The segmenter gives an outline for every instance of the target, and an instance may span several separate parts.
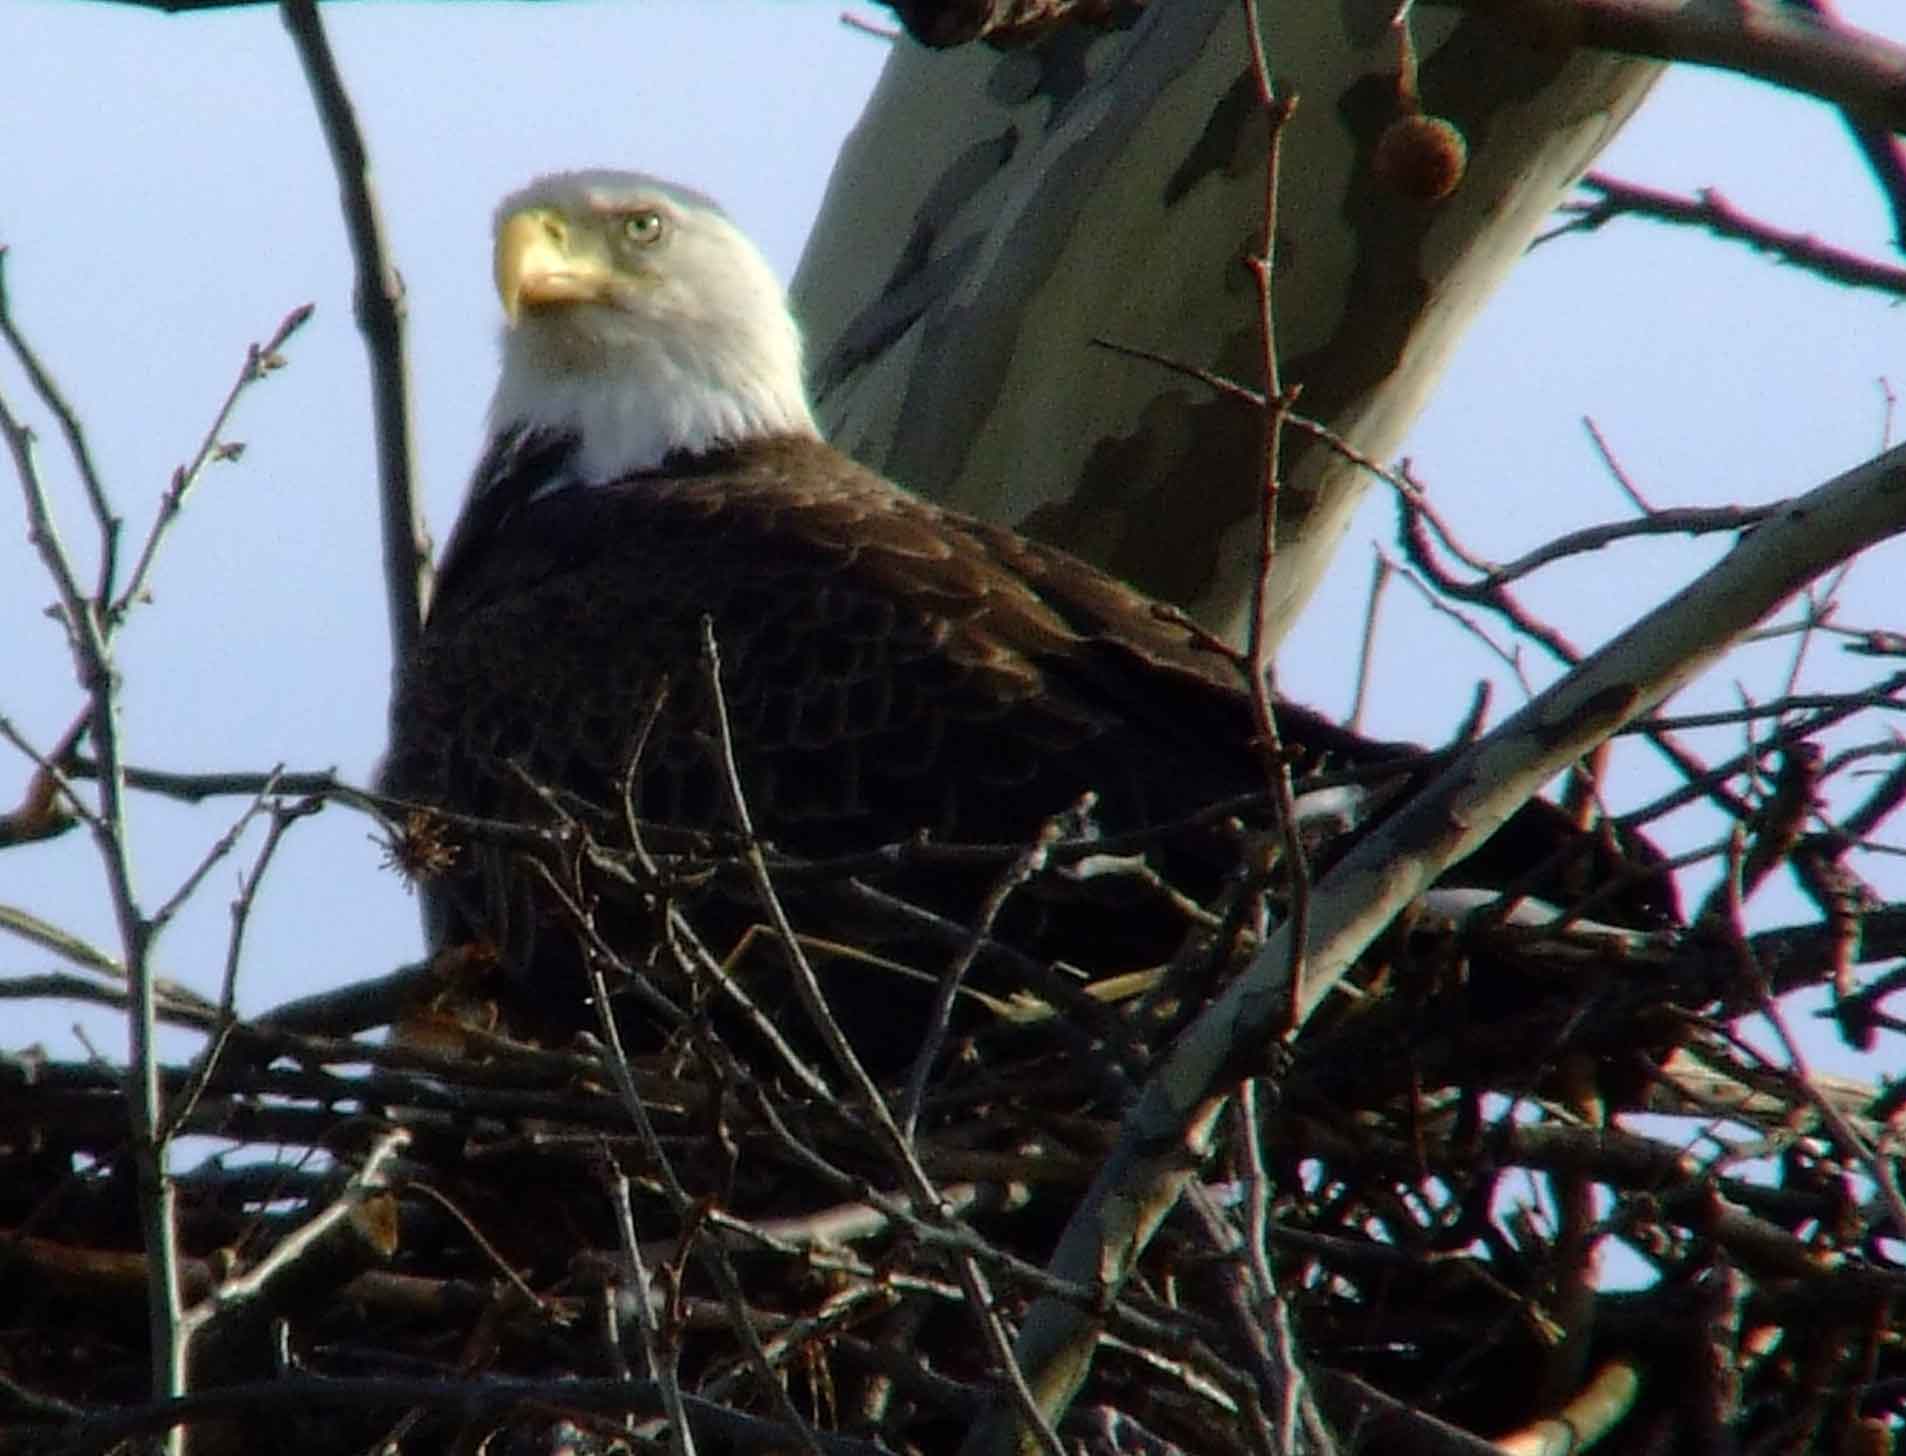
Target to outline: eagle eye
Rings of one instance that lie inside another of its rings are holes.
[[[650,245],[659,240],[664,230],[664,219],[662,213],[656,209],[645,208],[628,213],[622,218],[621,229],[623,238],[628,242],[639,245]]]

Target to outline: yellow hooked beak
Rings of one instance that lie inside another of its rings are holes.
[[[613,280],[608,266],[601,260],[576,251],[573,228],[561,214],[548,208],[530,208],[508,217],[498,230],[495,253],[495,277],[501,304],[512,325],[524,310],[603,300],[609,296]]]

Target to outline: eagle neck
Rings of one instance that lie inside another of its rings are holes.
[[[518,357],[507,357],[491,411],[491,437],[526,436],[557,437],[575,442],[566,464],[573,484],[604,484],[660,468],[668,457],[681,453],[694,455],[774,436],[820,437],[797,370],[724,370],[718,378],[656,350],[613,376],[554,374]]]

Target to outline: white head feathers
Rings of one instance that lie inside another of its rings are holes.
[[[523,427],[573,434],[581,443],[574,467],[592,484],[655,467],[673,450],[697,451],[774,435],[818,433],[805,394],[800,336],[778,281],[759,252],[708,197],[640,174],[595,170],[544,176],[502,202],[497,215],[497,281],[506,313],[501,378],[490,410],[493,434]]]

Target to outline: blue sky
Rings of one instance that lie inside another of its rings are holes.
[[[0,101],[0,226],[14,308],[80,409],[116,502],[137,540],[174,466],[190,455],[245,352],[295,304],[318,305],[285,370],[248,396],[229,435],[249,446],[242,461],[212,470],[165,549],[152,595],[123,639],[128,751],[135,762],[182,769],[324,767],[363,782],[381,748],[387,675],[366,383],[333,175],[290,46],[270,9],[170,18],[120,6],[10,2],[0,21],[17,61]],[[330,8],[326,18],[370,141],[395,254],[408,288],[420,472],[433,529],[443,539],[477,450],[495,356],[487,229],[494,201],[538,171],[587,164],[632,166],[691,183],[721,199],[785,275],[792,270],[838,145],[877,74],[887,48],[821,4],[360,5]],[[1476,548],[1508,557],[1565,528],[1624,514],[1579,425],[1592,413],[1657,505],[1766,500],[1806,488],[1875,450],[1883,423],[1880,377],[1901,381],[1902,317],[1882,298],[1827,289],[1736,248],[1631,222],[1534,253],[1478,325],[1406,449]],[[1830,110],[1748,82],[1678,70],[1600,165],[1663,188],[1719,187],[1741,208],[1844,245],[1884,253],[1889,221]],[[414,907],[359,818],[335,809],[296,830],[260,902],[240,992],[245,1008],[385,970],[417,953]],[[0,496],[0,712],[48,743],[80,704],[9,477]],[[1425,738],[1447,730],[1491,662],[1459,633],[1392,592],[1371,726]],[[1718,547],[1638,546],[1545,576],[1525,593],[1590,646],[1639,613]],[[1389,505],[1375,499],[1281,664],[1286,686],[1323,708],[1347,705],[1372,539],[1390,543]],[[113,945],[91,845],[80,834],[0,856],[0,902],[26,905]],[[160,901],[240,806],[191,809],[140,798],[132,825],[142,893]],[[218,872],[158,954],[166,971],[209,992],[216,987],[237,864]],[[1850,578],[1847,620],[1904,627],[1898,545]],[[1775,645],[1727,666],[1695,695],[1706,706],[1778,691],[1789,648]],[[70,543],[83,544],[87,519],[48,430],[42,457]],[[1823,644],[1809,659],[1813,682],[1858,681],[1868,674]],[[1644,753],[1629,753],[1628,801],[1664,781]],[[1,944],[0,975],[47,968],[38,951]],[[1906,37],[1900,12],[1872,2],[1848,16]],[[26,766],[0,749],[0,797],[13,798]],[[0,1040],[63,1039],[64,1013]],[[1861,866],[1901,896],[1906,870],[1895,860]],[[0,388],[24,405],[18,372],[0,364]],[[122,1044],[111,1020],[90,1019],[108,1052]]]

